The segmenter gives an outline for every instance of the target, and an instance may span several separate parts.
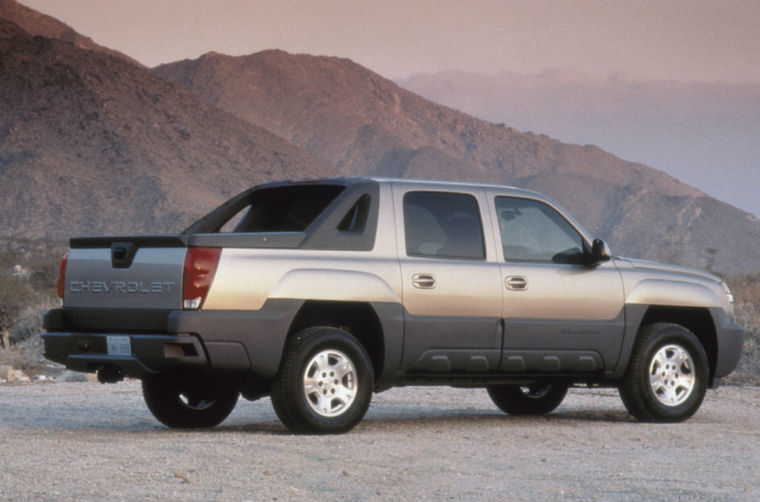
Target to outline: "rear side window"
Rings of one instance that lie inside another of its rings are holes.
[[[476,199],[471,195],[467,194],[443,192],[408,192],[403,199],[406,248],[408,255],[447,258],[474,259],[485,259],[485,254],[481,218]]]
[[[369,194],[364,194],[359,199],[345,215],[339,224],[337,229],[341,232],[345,232],[355,234],[359,234],[364,231],[368,218],[371,199]]]
[[[251,197],[250,206],[245,214],[235,227],[233,232],[303,232],[329,204],[345,189],[341,186],[331,185],[305,185],[303,186],[291,186],[275,187],[254,192]]]

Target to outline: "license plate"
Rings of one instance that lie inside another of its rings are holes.
[[[131,355],[131,342],[129,336],[107,336],[107,354],[110,356],[127,356]]]

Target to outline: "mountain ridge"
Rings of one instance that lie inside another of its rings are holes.
[[[275,135],[206,104],[189,93],[143,69],[108,54],[81,49],[69,43],[30,34],[9,21],[0,19],[0,182],[6,196],[0,200],[0,228],[4,238],[66,238],[82,234],[178,232],[197,217],[241,190],[272,178],[293,178],[331,174],[331,170],[320,160]]]
[[[101,52],[115,56],[138,66],[145,67],[141,63],[121,52],[97,44],[91,38],[77,32],[69,26],[57,19],[25,6],[14,0],[0,0],[0,18],[5,18],[32,35],[37,35],[60,40],[71,43],[80,48]]]
[[[522,131],[540,131],[569,143],[593,143],[621,157],[665,170],[671,175],[760,216],[760,204],[753,189],[760,184],[760,142],[760,83],[702,82],[686,82],[670,80],[646,80],[620,73],[598,77],[564,69],[533,74],[520,74],[503,70],[496,73],[443,72],[431,74],[418,74],[397,82],[405,88],[436,101],[462,110],[488,121],[505,122]]]
[[[634,256],[724,270],[758,267],[752,253],[729,251],[717,236],[729,237],[728,227],[742,234],[737,246],[746,251],[760,241],[760,225],[756,218],[714,199],[664,173],[641,164],[624,161],[592,145],[563,144],[544,135],[521,133],[507,125],[489,123],[416,95],[352,61],[340,58],[287,53],[276,49],[244,56],[227,56],[215,53],[156,67],[153,72],[188,89],[211,104],[272,131],[330,163],[341,174],[447,179],[517,185],[546,193],[570,210],[592,233],[609,240],[615,250]]]
[[[179,230],[203,212],[246,187],[265,180],[334,175],[371,175],[476,181],[520,186],[545,192],[567,208],[594,235],[608,239],[616,253],[730,272],[757,269],[760,226],[758,220],[642,164],[626,162],[592,145],[567,145],[543,135],[523,133],[505,125],[489,123],[416,95],[351,60],[294,54],[275,50],[238,57],[210,53],[198,59],[163,65],[150,72],[112,56],[77,48],[74,44],[13,32],[5,23],[0,28],[0,107],[0,181],[10,196],[0,202],[0,227],[9,236],[61,237],[91,233],[158,232]]]

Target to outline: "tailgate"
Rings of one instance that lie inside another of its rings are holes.
[[[181,241],[162,238],[151,239],[142,237],[138,239],[121,238],[117,240],[95,239],[80,239],[72,240],[65,276],[64,291],[64,307],[129,309],[134,308],[163,309],[177,309],[182,307],[182,278],[186,249]]]

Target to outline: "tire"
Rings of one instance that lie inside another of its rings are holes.
[[[351,334],[339,329],[328,327],[312,327],[299,332],[288,342],[279,373],[272,386],[271,398],[276,414],[284,425],[295,433],[343,433],[353,428],[364,416],[369,406],[374,385],[374,376],[370,359],[362,345]]]
[[[655,323],[642,328],[636,341],[626,374],[619,388],[620,396],[629,413],[640,420],[654,422],[678,422],[688,419],[697,411],[703,401],[709,378],[709,367],[705,350],[694,334],[682,326],[668,323]]]
[[[155,418],[168,427],[177,428],[209,428],[217,425],[227,418],[237,403],[239,392],[236,387],[213,375],[182,372],[164,372],[146,376],[142,380],[143,396],[148,407]]]
[[[568,388],[568,384],[552,382],[552,383],[542,382],[525,386],[513,385],[496,385],[487,387],[488,394],[496,406],[507,414],[516,415],[537,415],[548,414],[557,408],[565,398]]]

